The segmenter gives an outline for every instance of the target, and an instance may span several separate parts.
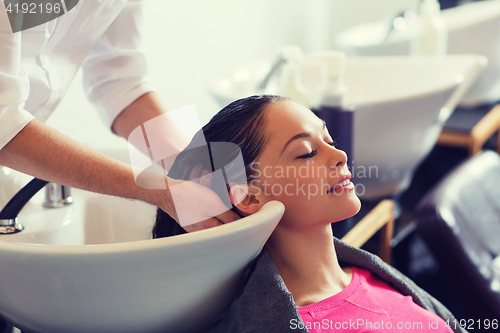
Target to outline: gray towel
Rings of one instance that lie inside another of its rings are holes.
[[[298,328],[301,318],[293,301],[292,295],[286,287],[268,251],[265,247],[256,260],[254,268],[249,274],[243,289],[229,308],[219,324],[209,332],[214,333],[254,333],[307,332],[307,330]],[[373,254],[350,246],[334,237],[334,242],[339,262],[343,265],[351,265],[368,269],[404,295],[411,295],[415,303],[446,320],[451,322],[455,319],[448,309],[408,278]],[[467,332],[458,326],[454,332]]]

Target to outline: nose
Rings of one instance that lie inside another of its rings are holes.
[[[346,165],[348,159],[347,155],[344,151],[334,148],[336,147],[331,147],[330,155],[329,160],[329,164],[330,166],[334,166],[337,168],[341,168],[345,165]]]

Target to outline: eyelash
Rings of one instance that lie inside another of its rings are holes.
[[[317,148],[310,153],[299,156],[298,158],[302,159],[306,159],[314,157],[317,153]],[[331,146],[336,147],[337,145],[338,144],[334,141],[333,141],[329,143],[326,143],[330,145]]]
[[[314,150],[310,153],[302,155],[297,158],[301,159],[306,159],[314,157],[317,153],[317,149]]]

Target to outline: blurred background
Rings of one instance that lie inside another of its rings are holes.
[[[193,104],[197,107],[202,123],[208,121],[220,108],[207,90],[207,83],[211,77],[232,73],[242,64],[257,60],[272,61],[284,45],[299,45],[305,53],[329,49],[334,46],[334,37],[342,30],[359,23],[381,20],[402,9],[417,9],[419,0],[386,0],[382,1],[364,0],[214,0],[189,0],[185,1],[161,0],[145,0],[144,47],[148,55],[151,79],[163,101],[170,110]],[[113,135],[100,122],[99,117],[87,100],[81,88],[81,73],[79,73],[61,104],[47,123],[72,138],[93,146],[105,146],[126,145],[125,141]]]

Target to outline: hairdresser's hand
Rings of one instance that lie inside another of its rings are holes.
[[[206,186],[210,186],[210,179],[208,175],[202,175],[202,177],[196,177],[197,181],[182,181],[169,179],[168,182],[172,200],[175,208],[175,215],[170,211],[169,207],[161,207],[175,219],[186,231],[191,232],[209,228],[237,220],[239,216],[227,207],[224,204],[217,194]]]

